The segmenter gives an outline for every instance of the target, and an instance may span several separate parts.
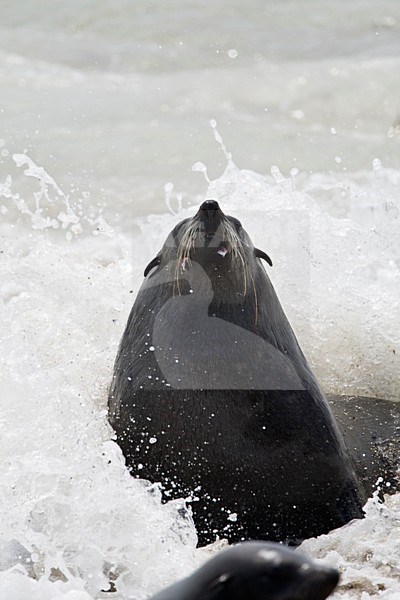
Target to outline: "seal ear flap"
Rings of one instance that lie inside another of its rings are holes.
[[[256,257],[264,260],[272,267],[273,265],[271,258],[264,252],[263,251],[256,248],[255,249],[255,255]]]
[[[145,269],[144,273],[144,277],[146,277],[151,270],[152,269],[160,264],[161,260],[161,255],[159,254],[149,263]]]

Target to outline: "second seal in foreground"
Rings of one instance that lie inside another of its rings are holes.
[[[150,600],[325,600],[335,588],[340,578],[337,570],[311,560],[303,554],[278,544],[258,542],[248,542],[228,548],[210,560],[191,576],[173,585],[155,596]]]

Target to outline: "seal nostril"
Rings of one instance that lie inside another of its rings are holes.
[[[204,201],[200,207],[200,210],[208,210],[206,211],[212,210],[214,211],[219,209],[220,208],[218,202],[214,200],[206,200],[205,203]]]
[[[198,214],[201,220],[210,222],[214,220],[218,214],[219,219],[223,216],[222,212],[217,201],[213,200],[207,200],[201,204]]]

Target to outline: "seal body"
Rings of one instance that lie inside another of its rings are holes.
[[[260,542],[246,542],[226,549],[204,565],[190,577],[170,587],[153,597],[151,600],[321,600],[327,598],[337,585],[339,578],[337,570],[313,561],[304,555],[279,544]]]
[[[251,538],[293,542],[326,532],[362,515],[358,483],[342,437],[328,404],[301,350],[260,259],[270,260],[266,254],[256,249],[238,221],[224,215],[215,201],[205,201],[195,216],[178,224],[146,271],[146,277],[131,312],[117,355],[109,398],[110,420],[133,475],[161,483],[166,498],[185,497],[191,504],[200,544],[208,543],[218,536],[234,541]]]

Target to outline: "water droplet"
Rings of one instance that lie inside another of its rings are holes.
[[[382,164],[379,158],[375,158],[373,161],[373,168],[374,172],[376,172],[381,169]]]
[[[237,521],[238,517],[237,513],[230,513],[228,517],[227,517],[229,521],[235,522]]]

